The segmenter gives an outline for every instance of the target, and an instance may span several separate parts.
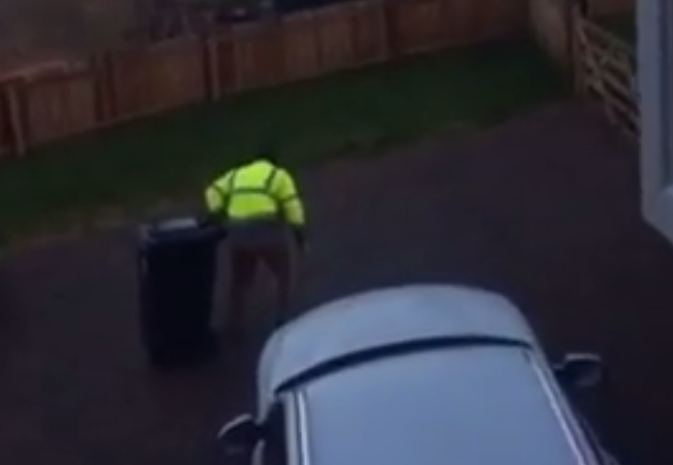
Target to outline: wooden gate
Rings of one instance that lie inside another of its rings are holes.
[[[639,99],[636,78],[636,54],[632,46],[584,16],[578,11],[574,11],[575,67],[575,78],[578,91],[592,96],[598,99],[610,120],[628,134],[638,137],[639,131]]]

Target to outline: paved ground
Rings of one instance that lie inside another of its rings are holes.
[[[666,442],[673,413],[673,375],[667,359],[673,351],[671,306],[673,302],[673,249],[641,222],[638,210],[637,161],[634,153],[613,137],[603,123],[575,105],[559,105],[509,123],[484,135],[466,135],[377,158],[346,160],[305,173],[305,189],[312,202],[314,249],[306,268],[301,308],[358,289],[414,281],[451,281],[483,286],[508,293],[527,311],[551,352],[566,347],[602,351],[613,371],[604,399],[592,412],[626,464],[667,465],[673,463],[673,451]],[[227,356],[218,365],[171,375],[156,375],[147,371],[137,339],[132,235],[128,231],[36,248],[9,256],[2,265],[0,300],[0,462],[15,465],[70,464],[178,465],[213,463],[212,437],[222,419],[249,402],[253,346]]]

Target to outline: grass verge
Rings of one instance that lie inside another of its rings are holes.
[[[561,87],[555,71],[535,46],[525,40],[420,56],[392,64],[378,66],[359,71],[345,72],[323,79],[235,96],[219,104],[189,109],[61,143],[34,152],[22,160],[0,166],[0,207],[3,233],[13,236],[59,229],[74,223],[85,224],[106,208],[117,208],[125,211],[143,209],[154,199],[174,196],[186,191],[199,192],[204,184],[242,156],[258,148],[261,141],[274,140],[290,165],[320,160],[352,150],[360,150],[405,142],[452,125],[483,126],[560,95]]]

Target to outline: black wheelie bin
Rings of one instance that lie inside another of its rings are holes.
[[[193,218],[179,218],[145,225],[140,229],[140,244],[138,252],[138,264],[140,303],[140,325],[142,341],[152,365],[164,367],[204,359],[217,353],[217,340],[211,321],[217,265],[217,247],[223,236],[223,231],[220,226]]]

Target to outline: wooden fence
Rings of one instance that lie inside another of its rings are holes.
[[[8,103],[5,95],[0,95],[0,157],[5,156],[9,151],[11,143],[10,126],[8,106]]]
[[[575,79],[578,91],[592,96],[598,99],[610,120],[627,134],[635,137],[639,136],[639,98],[636,80],[636,55],[634,47],[576,11],[574,15],[574,59]]]
[[[55,76],[12,79],[0,84],[0,154],[22,155],[26,150],[50,141],[190,104],[213,101],[238,92],[322,76],[337,71],[382,62],[421,52],[482,41],[522,30],[526,24],[526,0],[365,0],[237,26],[205,38],[192,37],[145,45],[129,45],[92,56],[83,68],[66,71]]]

